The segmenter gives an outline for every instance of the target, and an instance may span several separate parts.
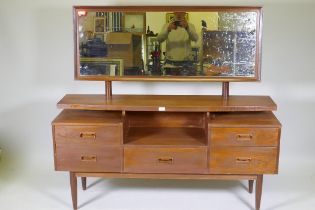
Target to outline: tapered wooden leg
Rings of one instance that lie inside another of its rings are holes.
[[[71,190],[72,200],[73,206],[73,210],[77,210],[77,179],[74,172],[70,172],[70,182]]]
[[[81,177],[82,187],[83,190],[86,190],[86,179],[87,181],[86,177]]]
[[[253,188],[254,180],[249,180],[249,193],[252,193],[253,192]]]
[[[255,188],[256,192],[255,194],[256,198],[256,210],[260,210],[261,198],[262,192],[263,176],[264,175],[257,175],[256,186],[256,190]]]

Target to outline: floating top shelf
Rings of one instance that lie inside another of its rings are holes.
[[[57,107],[61,109],[73,109],[96,110],[114,110],[137,111],[166,111],[208,112],[254,111],[273,111],[277,109],[277,107],[273,100],[268,96],[229,96],[226,100],[221,96],[197,95],[114,95],[107,99],[105,95],[97,94],[67,94],[58,102]]]

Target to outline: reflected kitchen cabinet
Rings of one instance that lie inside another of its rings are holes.
[[[110,32],[109,34],[108,32],[106,39],[106,43],[108,47],[108,58],[123,59],[124,61],[124,75],[137,75],[139,74],[139,70],[143,69],[142,52],[142,36],[138,34],[134,34],[130,32]]]

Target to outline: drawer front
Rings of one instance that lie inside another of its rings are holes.
[[[122,148],[119,146],[91,146],[87,147],[83,145],[73,145],[57,144],[55,152],[55,164],[56,170],[64,171],[87,172],[121,172],[122,164]]]
[[[56,143],[69,143],[69,142],[82,144],[99,145],[107,144],[108,145],[119,145],[122,141],[122,127],[119,123],[118,125],[112,125],[78,126],[55,126],[55,139]]]
[[[124,172],[139,173],[193,173],[198,174],[203,173],[207,173],[207,148],[132,148],[124,147]]]
[[[209,163],[209,167],[210,173],[215,174],[272,174],[277,173],[278,151],[276,147],[228,147],[211,147],[209,153],[209,157],[210,159]]]
[[[210,142],[211,146],[277,146],[279,139],[279,132],[280,132],[279,128],[210,128]]]

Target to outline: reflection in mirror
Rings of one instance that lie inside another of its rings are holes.
[[[102,10],[98,11],[94,10],[77,10],[77,33],[79,57],[79,76],[86,76],[145,76],[196,76],[219,77],[255,77],[257,66],[257,27],[258,15],[256,11],[231,12],[227,11],[209,12],[111,12]]]

